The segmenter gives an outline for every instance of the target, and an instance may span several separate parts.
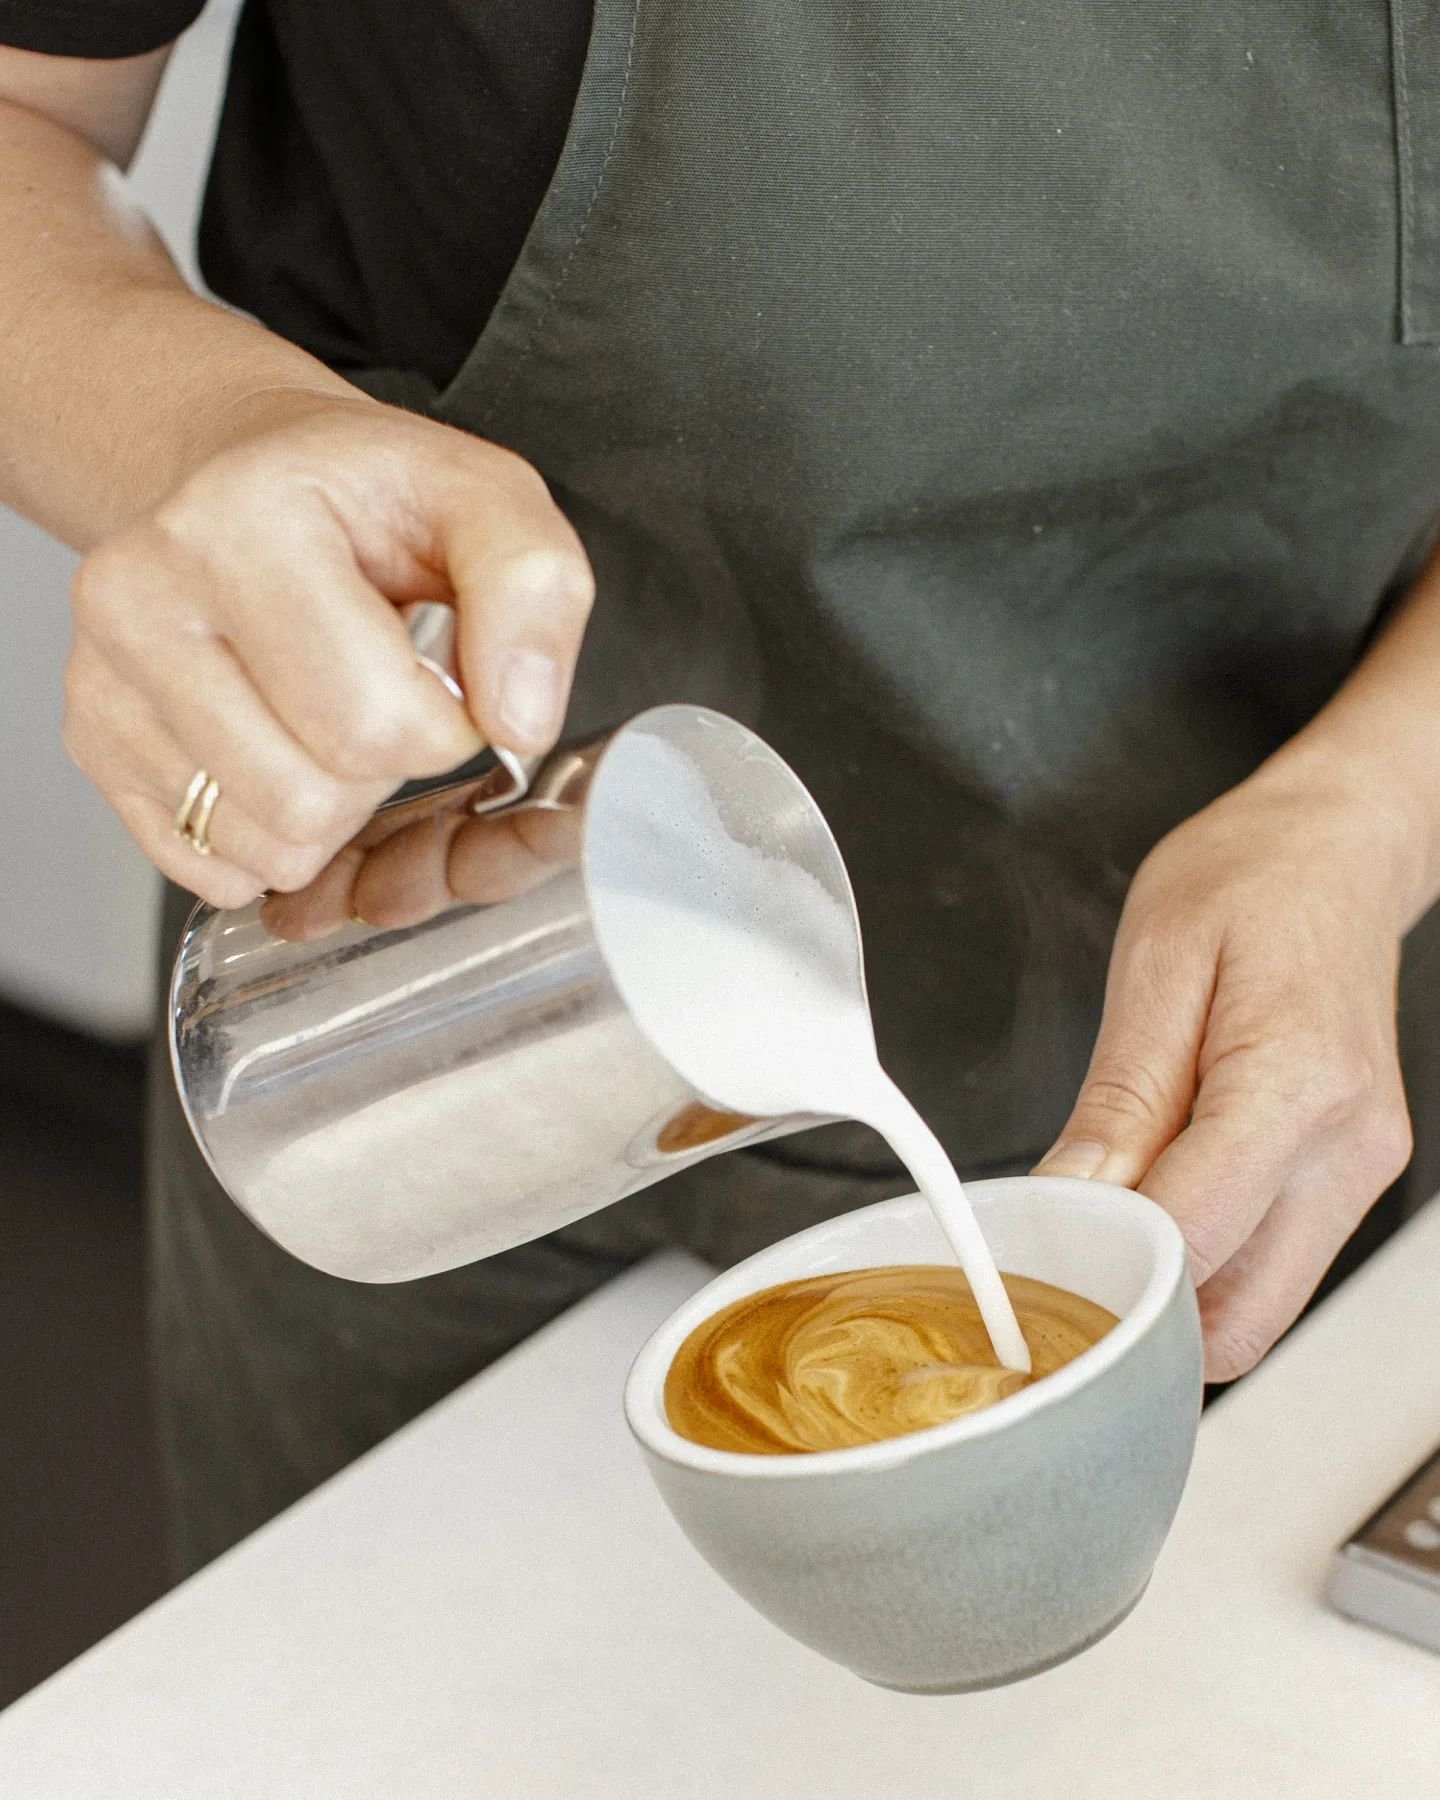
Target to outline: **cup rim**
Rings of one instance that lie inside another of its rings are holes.
[[[1152,1266],[1139,1298],[1105,1337],[1043,1380],[980,1411],[893,1438],[835,1450],[789,1455],[770,1455],[716,1449],[694,1443],[673,1430],[664,1414],[663,1385],[674,1355],[691,1330],[734,1300],[774,1283],[747,1279],[784,1250],[830,1238],[838,1229],[879,1214],[926,1214],[929,1204],[914,1192],[844,1213],[792,1235],[716,1275],[680,1306],[651,1334],[633,1361],[624,1390],[625,1421],[641,1447],[665,1462],[699,1472],[747,1480],[803,1480],[892,1469],[933,1452],[989,1436],[1061,1404],[1130,1354],[1164,1313],[1181,1281],[1188,1279],[1188,1254],[1184,1238],[1170,1216],[1154,1202],[1131,1190],[1084,1179],[1030,1175],[967,1182],[966,1194],[984,1205],[1002,1201],[1007,1191],[1040,1188],[1054,1200],[1110,1218],[1123,1217],[1139,1228],[1151,1247]]]

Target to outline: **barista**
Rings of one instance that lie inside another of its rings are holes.
[[[495,742],[525,752],[663,699],[711,702],[751,722],[802,773],[835,827],[858,888],[882,1054],[971,1175],[1029,1166],[1139,1185],[1173,1212],[1191,1243],[1214,1379],[1247,1370],[1291,1320],[1412,1148],[1396,1029],[1401,943],[1440,892],[1440,567],[1427,558],[1440,498],[1440,43],[1409,42],[1409,86],[1396,84],[1386,2],[1124,9],[1102,0],[779,7],[756,0],[466,0],[400,9],[370,0],[251,0],[241,19],[201,233],[204,272],[231,310],[190,292],[118,176],[139,142],[171,44],[201,0],[4,0],[0,24],[0,495],[81,550],[65,716],[69,747],[171,885],[168,931],[191,893],[223,906],[305,890],[388,791]],[[162,1076],[154,1094],[150,1174],[157,1355],[182,1567],[202,1561],[555,1312],[662,1241],[723,1259],[902,1182],[875,1140],[850,1127],[730,1156],[491,1263],[399,1289],[361,1289],[303,1269],[257,1235],[208,1180]],[[1408,953],[1402,1017],[1420,1151],[1414,1191],[1436,1186],[1436,956],[1422,931]],[[435,597],[457,606],[466,707],[416,667],[395,608]],[[456,861],[439,900],[482,880]]]

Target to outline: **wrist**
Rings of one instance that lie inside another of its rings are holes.
[[[182,435],[177,448],[175,487],[180,485],[210,461],[247,441],[342,405],[377,407],[380,403],[317,363],[313,379],[308,371],[294,378],[258,382],[253,378],[220,391]]]
[[[1270,803],[1300,808],[1322,822],[1316,844],[1323,856],[1342,858],[1360,872],[1368,889],[1378,896],[1398,935],[1406,933],[1440,897],[1440,794],[1432,794],[1429,778],[1411,779],[1386,747],[1373,749],[1326,729],[1323,715],[1263,764],[1245,785]]]

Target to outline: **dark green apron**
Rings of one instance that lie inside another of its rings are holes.
[[[537,464],[584,537],[600,582],[571,722],[584,729],[666,699],[702,700],[749,720],[809,782],[837,832],[857,887],[882,1054],[970,1173],[1024,1166],[1061,1124],[1084,1073],[1120,900],[1138,860],[1165,831],[1251,771],[1331,694],[1434,531],[1440,488],[1440,16],[1427,0],[1033,0],[1023,8],[958,0],[599,0],[588,66],[563,159],[522,257],[480,342],[442,395],[403,371],[375,371],[371,389],[514,447]],[[188,1562],[208,1554],[625,1262],[666,1240],[721,1258],[901,1184],[884,1151],[853,1127],[719,1160],[537,1246],[407,1289],[363,1290],[310,1273],[261,1241],[207,1185],[162,1090],[156,1161],[159,1345]],[[1407,1021],[1417,1103],[1436,1090],[1429,1006]],[[1422,1105],[1423,1185],[1440,1183]]]

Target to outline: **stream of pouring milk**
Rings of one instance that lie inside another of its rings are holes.
[[[971,1285],[999,1362],[1029,1372],[1030,1354],[984,1237],[945,1150],[879,1063],[850,910],[803,870],[739,841],[727,830],[701,773],[675,746],[637,731],[611,746],[593,797],[585,860],[598,937],[631,1011],[666,1060],[716,1106],[752,1115],[817,1114],[860,1120],[884,1136],[929,1203]]]

